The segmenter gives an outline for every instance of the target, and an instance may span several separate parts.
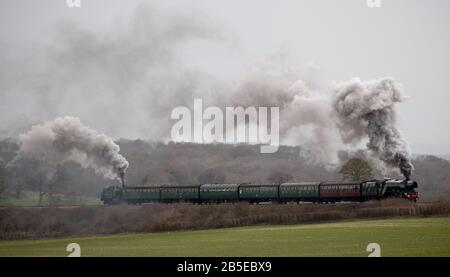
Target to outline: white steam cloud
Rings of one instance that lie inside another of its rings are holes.
[[[280,136],[283,143],[299,145],[303,146],[302,154],[309,162],[327,165],[338,163],[337,151],[339,147],[336,141],[336,134],[335,125],[332,119],[332,108],[329,97],[312,89],[315,85],[314,79],[310,77],[314,71],[313,67],[301,68],[273,62],[266,62],[254,67],[245,76],[236,90],[231,97],[231,104],[240,106],[273,107],[280,107]]]
[[[79,118],[71,117],[63,117],[38,125],[33,126],[29,131],[19,136],[20,149],[16,159],[25,158],[39,160],[47,163],[50,165],[58,165],[68,161],[74,161],[86,168],[92,168],[97,173],[107,178],[111,179],[123,177],[129,165],[128,161],[119,153],[120,149],[118,145],[113,142],[113,140],[103,134],[82,125]]]

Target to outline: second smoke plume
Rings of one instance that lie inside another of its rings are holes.
[[[69,161],[75,161],[85,168],[89,167],[95,170],[96,173],[100,174],[109,179],[121,178],[125,173],[129,165],[128,161],[121,155],[119,154],[120,148],[112,139],[103,134],[82,125],[79,118],[73,117],[60,117],[42,124],[33,126],[31,130],[19,136],[20,146],[18,157],[30,158],[43,161],[52,165],[57,165]]]

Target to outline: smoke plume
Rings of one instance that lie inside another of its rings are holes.
[[[143,138],[155,140],[165,140],[170,132],[171,123],[169,114],[174,107],[192,105],[195,92],[208,85],[210,78],[187,63],[189,46],[194,42],[213,43],[222,41],[222,31],[216,24],[201,12],[176,9],[164,9],[151,0],[133,13],[132,18],[112,23],[110,28],[99,30],[93,27],[66,21],[57,22],[48,39],[48,46],[33,45],[33,51],[20,51],[16,57],[9,53],[7,46],[0,44],[0,139],[9,136],[15,137],[36,123],[67,115],[77,116],[94,128],[100,130],[115,139],[122,137],[133,139]],[[20,118],[25,126],[17,126]]]
[[[74,161],[86,168],[92,168],[97,173],[102,175],[106,178],[113,179],[124,175],[128,167],[129,163],[123,156],[119,154],[120,148],[113,140],[103,134],[82,125],[79,118],[71,117],[60,117],[53,121],[49,121],[42,124],[33,126],[29,131],[19,136],[20,148],[18,155],[16,159],[25,158],[40,160],[52,165],[58,165],[68,161]]]
[[[368,148],[389,166],[399,167],[407,178],[412,169],[408,147],[396,127],[394,105],[402,100],[401,90],[395,82],[388,79],[366,82],[356,79],[336,85],[335,96],[322,92],[310,69],[300,68],[276,60],[258,64],[238,80],[222,80],[216,73],[214,67],[220,72],[221,63],[214,63],[213,71],[204,70],[191,64],[194,59],[205,59],[201,50],[215,44],[237,52],[225,29],[203,13],[179,9],[161,9],[158,5],[148,4],[140,7],[128,24],[114,24],[106,30],[91,29],[68,22],[61,23],[47,47],[33,46],[34,51],[20,52],[16,57],[7,53],[7,47],[0,45],[0,138],[15,136],[35,123],[68,114],[82,118],[84,122],[114,138],[143,139],[162,141],[171,141],[170,130],[174,123],[170,118],[171,110],[178,106],[192,107],[194,98],[203,98],[205,106],[280,107],[280,140],[282,144],[300,145],[304,156],[309,162],[334,166],[339,164],[338,151],[369,137]],[[87,167],[91,167],[108,178],[113,178],[126,170],[128,163],[119,153],[119,148],[110,138],[82,126],[78,118],[63,117],[34,127],[28,132],[20,136],[22,155],[43,159],[54,165],[71,159]]]
[[[310,162],[314,164],[330,165],[338,163],[337,151],[339,147],[336,138],[336,132],[334,123],[332,119],[332,110],[329,97],[313,89],[317,86],[313,77],[315,69],[309,66],[303,68],[286,65],[281,61],[260,63],[243,77],[238,87],[233,93],[230,101],[233,105],[242,106],[269,107],[280,107],[280,135],[282,144],[302,145],[303,149],[302,155]]]
[[[367,136],[369,140],[367,144],[368,149],[374,152],[376,156],[390,166],[394,167],[398,167],[405,178],[409,179],[413,168],[411,161],[411,156],[408,145],[401,135],[397,128],[395,104],[400,102],[404,99],[401,86],[392,79],[388,78],[370,81],[361,81],[358,77],[346,82],[336,84],[333,105],[335,111],[337,115],[339,130],[344,143],[353,143],[358,142]]]

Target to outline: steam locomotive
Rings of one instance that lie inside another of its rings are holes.
[[[296,202],[333,203],[345,201],[359,202],[391,198],[402,198],[417,202],[419,196],[417,190],[418,186],[417,182],[410,180],[383,179],[385,180],[372,180],[361,182],[312,182],[269,184],[252,184],[248,183],[234,184],[206,184],[175,186],[164,185],[152,186],[125,186],[124,181],[121,186],[106,186],[101,193],[101,199],[105,205],[110,205],[124,203],[132,204],[153,203],[168,203],[185,202],[197,204],[208,203],[230,203],[237,202],[260,203],[264,202],[279,203]]]

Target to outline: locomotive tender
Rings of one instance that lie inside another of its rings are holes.
[[[402,198],[414,201],[418,201],[417,182],[409,180],[384,179],[386,180],[373,180],[362,182],[315,182],[268,184],[251,184],[247,183],[237,184],[217,184],[179,185],[171,186],[167,185],[153,186],[106,186],[101,193],[101,200],[107,205],[126,203],[131,204],[154,203],[166,203],[185,202],[197,204],[208,203],[231,203],[238,202],[259,203],[263,202],[280,203],[295,202],[332,203],[344,201],[351,201],[358,202],[391,198]]]

